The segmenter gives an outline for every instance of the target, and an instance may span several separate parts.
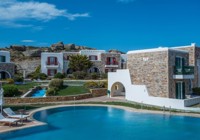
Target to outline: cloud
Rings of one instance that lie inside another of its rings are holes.
[[[0,23],[7,23],[8,26],[10,24],[12,27],[17,26],[15,27],[20,27],[20,24],[15,23],[18,21],[24,21],[33,20],[45,22],[52,20],[58,17],[63,17],[68,19],[69,20],[75,20],[76,18],[83,17],[89,17],[89,13],[71,13],[66,9],[58,9],[54,4],[50,4],[45,2],[35,2],[37,1],[22,2],[15,0],[0,0]]]
[[[129,3],[134,1],[136,0],[117,0],[118,2],[123,3]]]
[[[32,43],[36,41],[32,40],[21,40],[21,42],[26,43]]]

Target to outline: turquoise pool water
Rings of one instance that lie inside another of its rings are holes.
[[[44,96],[46,92],[46,90],[44,89],[40,89],[42,90],[38,90],[34,93],[33,93],[31,97],[44,97]]]
[[[200,119],[198,118],[179,116],[174,116],[140,113],[130,112],[126,110],[123,110],[110,107],[104,107],[82,106],[77,106],[75,107],[65,107],[45,110],[35,113],[33,117],[38,120],[47,123],[48,125],[12,132],[4,134],[0,134],[2,140],[67,140],[150,140],[186,140],[190,139],[195,140],[200,140]]]

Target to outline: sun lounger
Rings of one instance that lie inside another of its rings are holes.
[[[9,125],[10,127],[12,123],[16,123],[17,126],[17,122],[21,121],[20,120],[20,119],[6,118],[2,115],[0,113],[0,122],[3,123],[9,123]]]
[[[13,118],[17,118],[22,120],[26,119],[27,121],[27,119],[29,116],[30,115],[16,114],[13,110],[12,112],[11,108],[6,108],[2,110],[6,113],[7,116],[8,114],[8,117]]]

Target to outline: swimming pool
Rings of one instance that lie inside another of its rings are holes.
[[[153,114],[141,113],[133,112],[125,110],[113,108],[114,107],[106,107],[84,106],[64,107],[40,111],[34,114],[34,118],[40,121],[45,122],[49,125],[44,126],[26,129],[9,133],[2,139],[11,140],[56,140],[104,140],[144,140],[148,139],[155,140],[170,140],[179,139],[184,140],[188,139],[199,140],[200,138],[199,132],[200,128],[200,119],[198,118],[179,116],[173,116]],[[0,134],[0,136],[4,136]]]
[[[44,89],[40,89],[42,90],[38,90],[34,93],[33,93],[31,97],[44,97],[46,92],[46,90]]]

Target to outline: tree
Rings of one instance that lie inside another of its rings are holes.
[[[93,64],[86,55],[81,55],[77,54],[79,55],[74,55],[70,56],[70,59],[69,68],[73,69],[75,71],[84,71],[86,72],[88,68],[89,70],[90,66],[91,68]]]

